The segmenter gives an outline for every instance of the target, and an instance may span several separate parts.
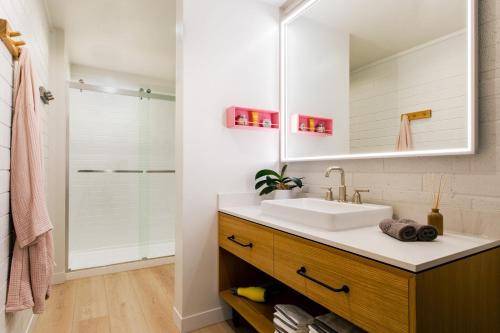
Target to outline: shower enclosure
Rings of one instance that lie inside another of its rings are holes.
[[[80,83],[70,83],[69,144],[68,233],[68,270],[74,270],[174,255],[175,182],[174,139],[175,108],[173,96],[147,93],[143,90],[137,91],[106,88]]]

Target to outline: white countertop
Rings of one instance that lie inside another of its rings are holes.
[[[272,228],[340,249],[388,264],[413,272],[418,272],[489,249],[499,246],[500,240],[494,240],[466,235],[446,233],[431,242],[405,242],[399,241],[383,233],[378,226],[374,226],[340,231],[331,231],[318,229],[299,224],[292,223],[263,214],[257,200],[248,195],[243,194],[231,195],[222,193],[219,197],[219,211],[234,216]]]

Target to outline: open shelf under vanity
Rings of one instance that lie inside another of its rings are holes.
[[[256,330],[261,333],[273,333],[275,330],[273,323],[274,306],[277,304],[293,304],[302,308],[312,315],[319,315],[329,312],[327,309],[309,299],[296,291],[256,268],[224,249],[219,248],[220,272],[220,297],[240,316]],[[280,289],[280,292],[272,296],[267,303],[260,303],[232,294],[230,287],[262,286],[261,285],[272,283]]]

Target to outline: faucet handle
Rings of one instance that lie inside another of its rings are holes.
[[[325,189],[328,191],[325,194],[325,200],[329,201],[333,201],[333,198],[332,187],[327,186],[325,187],[321,187],[321,189]]]
[[[352,199],[352,203],[358,204],[362,204],[363,202],[362,203],[361,193],[366,193],[371,191],[368,189],[355,189],[354,192]]]

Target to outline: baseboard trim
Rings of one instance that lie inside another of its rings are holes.
[[[175,262],[175,256],[169,256],[171,257],[166,257],[151,259],[137,261],[94,268],[84,269],[67,272],[65,278],[67,280],[71,280],[101,275],[121,272],[140,269],[158,266],[167,264],[171,264]]]
[[[176,307],[173,308],[174,317],[174,321],[177,327],[181,333],[186,333],[220,322],[227,320],[231,317],[229,308],[224,306],[215,308],[194,314],[184,317],[182,317]]]
[[[65,282],[66,280],[66,273],[64,272],[57,272],[59,273],[54,273],[52,277],[52,283],[53,285],[57,284],[61,284]]]

